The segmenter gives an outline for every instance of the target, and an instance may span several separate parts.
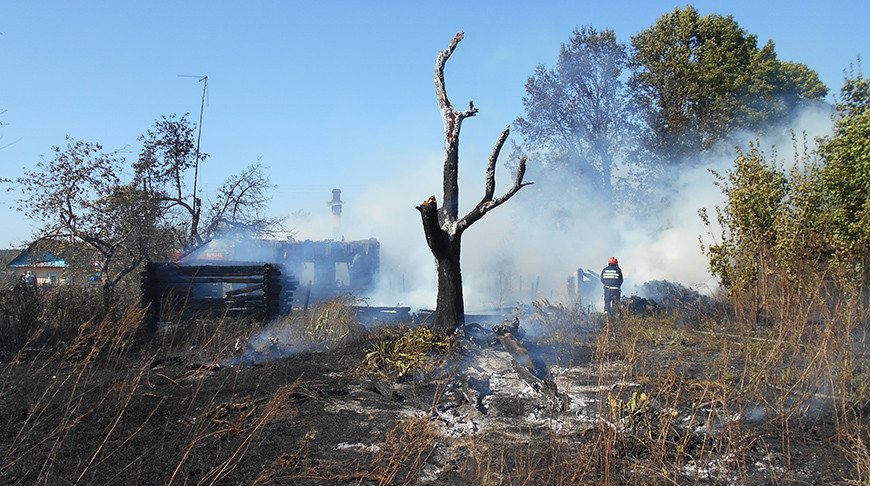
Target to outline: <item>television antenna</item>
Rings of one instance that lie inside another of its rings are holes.
[[[198,82],[203,82],[203,89],[200,114],[198,128],[197,140],[194,166],[195,170],[194,176],[193,195],[193,204],[194,212],[198,214],[200,209],[200,200],[197,195],[198,168],[200,156],[200,145],[202,124],[205,100],[206,98],[208,76],[186,75],[179,75],[179,77],[191,77],[198,78]]]

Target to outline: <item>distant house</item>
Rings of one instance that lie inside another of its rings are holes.
[[[51,252],[45,251],[40,251],[35,242],[26,249],[22,251],[7,264],[7,267],[11,269],[17,279],[21,279],[29,272],[34,279],[37,285],[44,285],[55,286],[67,282],[67,264],[62,255],[55,255]]]

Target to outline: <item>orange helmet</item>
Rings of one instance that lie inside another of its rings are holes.
[[[615,257],[611,257],[608,262],[608,264],[616,264],[618,263],[616,258]]]

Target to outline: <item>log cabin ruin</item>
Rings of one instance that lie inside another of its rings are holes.
[[[193,251],[165,263],[149,263],[141,274],[143,300],[156,318],[180,311],[183,318],[198,313],[252,315],[265,320],[289,313],[294,308],[306,308],[346,293],[363,298],[374,290],[380,265],[380,244],[375,238],[348,242],[340,237],[340,219],[341,209],[340,190],[334,189],[332,201],[328,202],[333,218],[334,240],[310,241],[255,239],[237,233],[213,239]]]
[[[184,265],[172,262],[162,263],[149,262],[141,275],[143,301],[151,314],[151,321],[170,315],[179,315],[183,318],[205,314],[224,314],[228,316],[253,316],[262,320],[268,320],[280,314],[282,309],[288,309],[297,283],[292,277],[282,279],[282,273],[276,264],[244,264],[236,261],[229,265]]]
[[[267,320],[290,312],[293,307],[308,307],[346,293],[362,297],[374,289],[379,268],[379,242],[374,238],[357,241],[280,241],[234,237],[214,240],[176,261],[167,263],[149,263],[142,273],[142,289],[146,304],[162,311],[168,305],[186,308],[185,314],[206,311],[254,314]]]

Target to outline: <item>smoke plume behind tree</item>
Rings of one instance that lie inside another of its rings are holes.
[[[673,182],[651,188],[659,203],[639,217],[624,214],[608,218],[596,208],[598,194],[590,192],[579,194],[570,190],[572,181],[556,177],[540,166],[529,166],[528,177],[535,185],[517,194],[512,202],[477,223],[476,230],[465,235],[463,245],[463,282],[467,312],[514,306],[518,300],[528,302],[538,296],[561,302],[568,298],[566,280],[577,267],[599,272],[610,256],[617,256],[625,273],[624,293],[631,296],[646,281],[667,279],[712,295],[718,287],[698,241],[707,232],[697,212],[702,207],[712,208],[722,203],[722,195],[709,168],[724,172],[736,159],[735,145],[747,146],[756,136],[750,132],[736,132],[704,154],[701,164],[686,165],[675,159]],[[418,308],[433,308],[435,300],[435,269],[428,248],[420,241],[418,213],[412,209],[422,191],[436,192],[441,170],[441,154],[433,149],[425,160],[404,172],[386,175],[381,187],[364,189],[360,194],[346,193],[342,225],[348,239],[375,237],[381,242],[381,281],[379,291],[368,300],[371,305],[406,305]],[[793,132],[811,138],[832,133],[831,107],[815,106],[796,111],[791,121],[769,131],[759,142],[762,147],[778,146],[782,154],[791,154]],[[461,194],[460,205],[471,205],[480,199],[479,177],[485,168],[481,162],[467,163],[459,181],[468,189]],[[468,125],[464,155],[470,161],[486,160],[488,138]],[[313,217],[314,225],[300,228],[300,238],[316,238],[318,217]],[[502,179],[512,177],[508,170],[500,167]],[[327,231],[327,224],[322,223],[319,232]]]

